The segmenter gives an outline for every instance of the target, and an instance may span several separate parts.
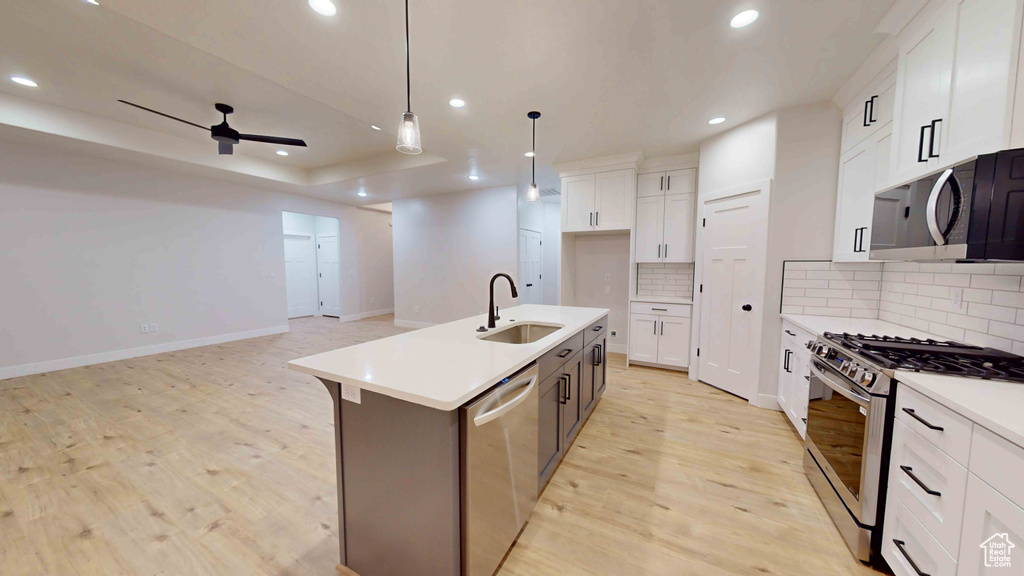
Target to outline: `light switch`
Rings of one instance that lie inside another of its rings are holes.
[[[151,333],[155,333],[159,331],[159,325],[156,323],[150,323],[149,326],[149,332]]]

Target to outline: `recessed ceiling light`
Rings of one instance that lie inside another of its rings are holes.
[[[709,120],[708,123],[712,125],[715,125],[723,123],[727,120],[723,117],[716,117]]]
[[[759,13],[755,10],[747,10],[738,14],[731,20],[730,24],[732,28],[742,28],[748,26],[758,19]]]
[[[471,180],[475,180],[474,181],[479,179],[479,176],[477,175],[471,175],[467,177]]]
[[[289,152],[283,150],[279,150],[275,153],[280,156],[289,156]]]
[[[536,156],[536,154],[534,151],[530,151],[525,153],[525,156],[531,158]]]
[[[15,76],[11,76],[10,80],[18,84],[28,87],[38,87],[38,84],[34,81],[30,79],[23,77]]]
[[[454,98],[449,101],[450,106],[456,108],[460,108],[465,107],[466,103],[463,99]]]
[[[325,16],[334,16],[337,12],[336,5],[330,0],[309,0],[309,4],[312,9],[318,13]]]
[[[366,197],[367,195],[368,194],[364,191],[361,191],[357,193],[357,196],[362,197]]]
[[[381,129],[381,128],[375,125],[371,125],[371,128],[376,131],[380,131]]]
[[[100,5],[98,1],[96,0],[84,0],[85,2],[90,4],[93,5],[98,6]]]

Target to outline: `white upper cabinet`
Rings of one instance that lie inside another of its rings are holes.
[[[895,63],[883,73],[882,79],[877,82],[854,103],[844,111],[843,127],[842,154],[846,152],[892,121],[896,86],[896,71]]]
[[[840,159],[840,171],[838,189],[836,221],[833,252],[833,260],[837,262],[855,262],[868,260],[870,247],[875,193],[881,190],[887,177],[892,125],[889,124],[844,154]]]
[[[629,230],[633,221],[634,189],[634,171],[630,169],[566,177],[562,177],[562,232]]]
[[[665,196],[662,257],[662,262],[694,262],[694,239],[696,194],[690,193],[688,194],[674,194]]]
[[[593,229],[593,223],[596,201],[595,195],[596,185],[596,178],[594,174],[562,178],[562,193],[563,197],[562,214],[563,218],[562,227],[563,232],[581,231]]]
[[[956,163],[980,154],[995,152],[1010,147],[1010,131],[1021,20],[1019,14],[1020,0],[960,0],[954,3],[957,13],[956,48],[954,62],[948,127],[943,135],[942,158],[944,164]]]
[[[635,261],[639,263],[662,262],[662,246],[664,238],[665,206],[665,197],[661,196],[643,197],[637,199],[635,241]]]
[[[597,173],[596,178],[596,199],[594,225],[596,230],[630,230],[633,220],[634,192],[634,171],[628,169],[609,172]]]
[[[955,50],[956,12],[953,2],[947,1],[932,15],[900,40],[896,96],[893,168],[894,183],[915,179],[939,167],[941,154],[941,135],[947,128],[954,54]]]
[[[665,195],[692,194],[696,194],[696,169],[687,169],[665,172],[666,179],[665,190]]]
[[[661,196],[665,195],[665,173],[652,173],[638,175],[637,194],[638,198]]]

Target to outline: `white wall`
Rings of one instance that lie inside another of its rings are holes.
[[[393,202],[395,314],[397,324],[414,327],[447,322],[486,312],[488,303],[488,284],[494,273],[503,272],[517,278],[518,223],[516,187],[510,186],[400,200]],[[496,303],[503,308],[514,304],[507,282],[499,280],[495,286]]]
[[[28,374],[241,337],[283,331],[287,326],[281,211],[287,210],[335,217],[341,221],[341,258],[343,268],[354,271],[342,279],[343,315],[359,316],[369,310],[361,305],[366,294],[376,294],[379,309],[391,308],[392,287],[375,268],[391,268],[391,244],[364,242],[364,238],[380,239],[388,230],[388,215],[332,203],[152,168],[0,141],[0,267],[5,277],[0,308],[0,378]],[[139,323],[157,322],[161,330],[155,334],[140,334]]]
[[[596,235],[575,235],[574,275],[575,281],[574,306],[601,308],[610,309],[608,324],[609,334],[608,350],[617,353],[627,353],[626,345],[628,330],[630,235],[620,233]],[[612,338],[611,331],[616,331],[616,336]]]

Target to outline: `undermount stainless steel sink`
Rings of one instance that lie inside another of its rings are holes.
[[[514,344],[525,344],[535,342],[549,335],[562,328],[564,325],[555,325],[531,323],[523,323],[519,324],[515,324],[485,336],[480,337],[480,339],[495,342]]]

